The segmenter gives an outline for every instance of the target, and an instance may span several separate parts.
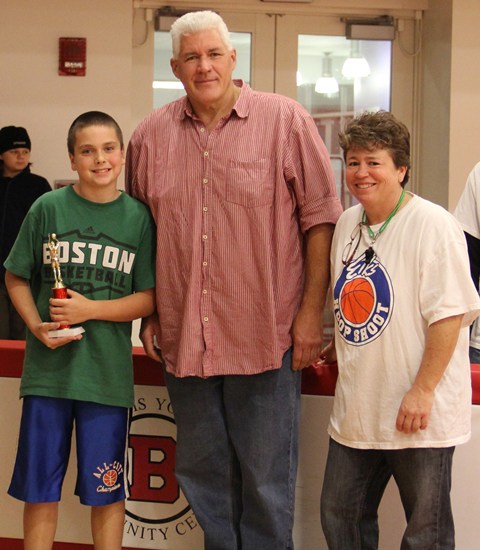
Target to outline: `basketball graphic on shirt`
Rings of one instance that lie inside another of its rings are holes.
[[[365,262],[365,254],[343,268],[335,283],[333,291],[334,299],[334,315],[339,336],[350,345],[361,346],[368,344],[380,337],[390,322],[394,305],[394,294],[390,278],[385,268],[376,256],[369,262]]]
[[[364,323],[370,317],[374,303],[375,298],[375,294],[371,284],[367,278],[360,277],[346,283],[341,292],[341,309],[346,320],[353,324],[359,324]]]
[[[110,469],[103,474],[103,479],[102,477],[103,482],[106,487],[112,487],[116,483],[118,476],[117,471],[113,469]]]

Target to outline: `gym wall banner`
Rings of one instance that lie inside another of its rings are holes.
[[[148,358],[141,348],[134,348],[135,398],[129,440],[127,472],[131,492],[126,503],[123,550],[144,548],[155,550],[203,550],[203,532],[176,481],[174,473],[174,451],[176,443],[176,429],[171,405],[159,365]],[[296,550],[328,550],[320,525],[319,501],[328,447],[327,425],[331,409],[336,378],[336,365],[310,367],[303,371],[300,434],[299,465],[296,487],[294,538]],[[7,491],[15,458],[22,403],[18,397],[25,343],[1,340],[0,348],[0,465],[0,550],[23,550],[22,525],[23,503],[8,496]],[[480,515],[480,476],[476,475],[480,450],[480,365],[472,365],[472,440],[455,450],[452,486],[452,503],[456,526],[457,548],[478,548],[477,520]],[[63,488],[54,550],[91,550],[90,508],[81,505],[74,493],[76,473],[76,449],[73,441],[70,461]],[[398,548],[406,522],[395,483],[389,483],[379,510],[380,537],[379,550]],[[103,464],[98,470],[99,486],[113,487],[116,479],[115,465]]]
[[[175,462],[176,429],[170,401],[165,387],[141,385],[135,388],[136,396],[130,428],[128,462],[129,497],[126,503],[126,513],[123,545],[138,548],[164,548],[172,549],[201,548],[203,544],[203,534],[191,509],[176,480],[174,472]]]

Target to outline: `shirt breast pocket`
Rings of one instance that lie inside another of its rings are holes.
[[[228,202],[248,207],[256,207],[271,204],[273,200],[274,190],[274,180],[269,175],[268,167],[269,163],[267,159],[262,159],[251,161],[243,161],[231,160],[229,163],[226,178],[226,190],[225,197]]]

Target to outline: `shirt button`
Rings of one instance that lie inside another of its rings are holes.
[[[202,264],[203,266],[207,266],[208,264],[208,262],[207,261],[203,261]]]
[[[205,157],[208,157],[209,154],[208,151],[205,151],[204,154]]]
[[[205,289],[204,288],[202,292],[204,293],[202,294],[207,294],[207,290]]]
[[[207,184],[208,183],[208,179],[206,178],[204,178],[203,181],[204,184]]]
[[[208,209],[205,205],[203,208],[204,213],[205,212],[209,211],[208,210]]]
[[[207,240],[208,238],[208,236],[204,234],[205,235],[202,235],[203,240]]]
[[[208,322],[209,318],[206,316],[202,319],[206,322]]]
[[[200,130],[201,132],[205,132],[205,128],[203,127],[201,127]]]

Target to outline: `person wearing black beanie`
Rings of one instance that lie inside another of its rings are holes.
[[[51,189],[47,179],[30,172],[31,141],[25,127],[7,126],[0,129],[0,339],[25,340],[25,325],[10,301],[4,282],[5,272],[3,264],[15,240],[24,218],[33,202],[40,196]]]
[[[2,154],[6,151],[13,150],[20,148],[31,150],[31,142],[28,134],[25,128],[21,127],[9,126],[5,126],[0,131],[0,154]]]

